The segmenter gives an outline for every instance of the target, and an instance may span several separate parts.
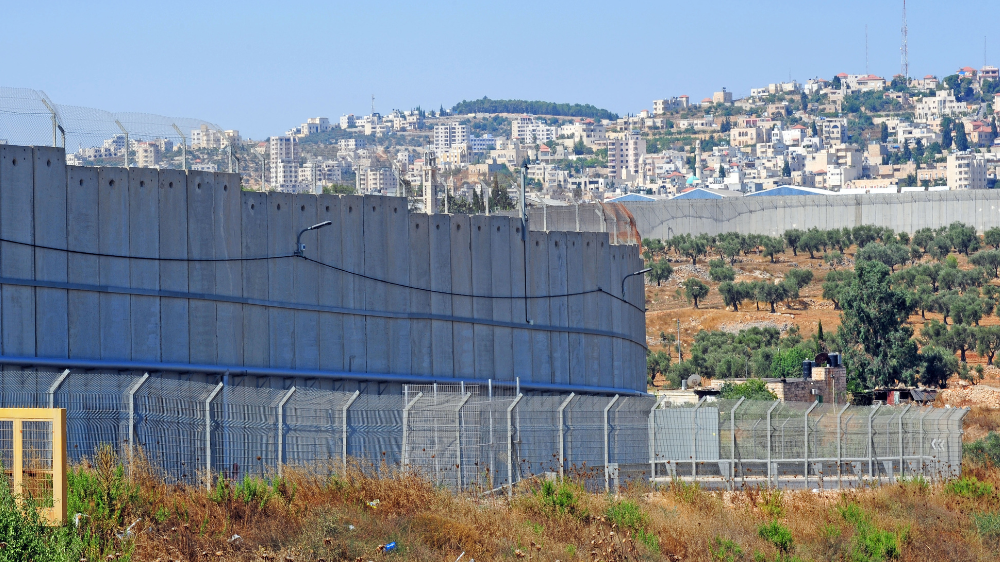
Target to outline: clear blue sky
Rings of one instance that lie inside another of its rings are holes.
[[[378,112],[421,106],[429,110],[482,96],[589,103],[621,113],[650,109],[652,99],[683,94],[699,99],[724,86],[742,97],[753,87],[780,80],[865,71],[865,28],[868,24],[870,71],[888,78],[900,70],[901,1],[780,1],[644,2],[612,1],[465,3],[431,0],[407,3],[367,1],[189,2],[109,2],[95,1],[5,2],[0,6],[1,85],[43,89],[58,103],[202,118],[256,138],[280,133],[309,117],[367,113],[374,93]],[[964,65],[983,65],[983,36],[987,36],[987,61],[1000,67],[1000,34],[993,30],[1000,14],[1000,3],[987,0],[943,2],[908,1],[910,76],[945,75]]]

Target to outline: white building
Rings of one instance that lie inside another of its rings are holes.
[[[541,144],[557,138],[558,132],[556,127],[547,125],[542,121],[538,120],[534,117],[525,115],[512,120],[512,131],[511,138],[523,141],[529,144]]]
[[[444,152],[457,145],[469,143],[470,138],[468,126],[455,123],[451,123],[434,126],[434,150],[437,152]]]
[[[956,101],[954,94],[949,90],[937,90],[934,96],[928,96],[921,99],[915,106],[915,120],[919,122],[925,122],[935,121],[946,115],[956,115],[965,112],[967,109],[964,103]]]
[[[364,148],[366,143],[364,139],[339,139],[338,142],[338,149],[341,151],[353,151]]]
[[[342,115],[340,119],[340,128],[343,129],[353,128],[356,127],[356,117],[352,114],[348,114],[346,115]]]
[[[393,168],[388,166],[380,166],[378,167],[359,167],[356,174],[356,192],[362,195],[371,194],[394,195],[398,187],[398,178]]]
[[[642,168],[642,158],[646,152],[646,140],[639,135],[631,132],[609,134],[607,142],[609,177],[629,181],[638,176]]]
[[[270,187],[279,191],[294,192],[298,190],[299,174],[295,148],[296,138],[292,136],[276,136],[270,138],[269,148],[270,162]]]
[[[136,142],[133,146],[136,157],[136,165],[140,168],[153,168],[158,166],[160,162],[161,152],[159,143],[155,141],[150,141],[146,142]]]
[[[970,152],[949,154],[947,158],[947,181],[949,189],[953,190],[964,189],[987,189],[987,168],[985,160]]]
[[[194,149],[218,149],[223,146],[224,138],[224,134],[220,131],[214,130],[203,124],[199,129],[195,129],[191,131],[191,147]]]
[[[584,119],[579,121],[561,126],[558,130],[559,136],[569,137],[575,140],[582,140],[585,145],[589,147],[595,147],[602,146],[607,139],[606,127],[602,124],[591,119]]]
[[[471,137],[469,141],[470,149],[472,153],[477,153],[482,154],[496,147],[496,139],[490,134],[486,134],[479,137]]]

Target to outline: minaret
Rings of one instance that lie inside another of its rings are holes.
[[[702,168],[702,158],[701,141],[697,139],[696,143],[695,166],[695,174],[699,181],[701,180]]]
[[[435,175],[436,158],[433,150],[427,150],[424,156],[424,164],[421,178],[423,186],[424,209],[427,214],[435,214],[436,210]]]

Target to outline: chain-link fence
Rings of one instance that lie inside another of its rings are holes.
[[[264,155],[244,143],[237,130],[225,130],[210,122],[198,119],[129,112],[111,112],[99,109],[59,104],[54,102],[42,91],[23,88],[0,87],[0,144],[55,146],[66,148],[68,164],[91,166],[113,166],[194,170],[243,173],[247,185],[260,180]]]
[[[672,403],[665,400],[652,410],[651,426],[654,481],[676,478],[730,488],[751,485],[809,488],[852,487],[870,482],[893,481],[899,478],[920,476],[934,480],[956,477],[960,473],[962,449],[962,420],[967,413],[967,409],[906,406],[860,406],[772,401],[722,400],[709,402],[704,400],[696,403]]]
[[[285,465],[332,471],[346,469],[349,458],[375,473],[401,466],[421,473],[437,484],[454,490],[509,491],[519,482],[556,475],[572,477],[594,490],[610,490],[629,480],[664,481],[677,478],[719,486],[841,487],[921,475],[930,479],[952,478],[960,474],[962,421],[968,410],[903,406],[838,406],[829,404],[731,400],[672,403],[649,396],[523,395],[516,386],[405,385],[401,395],[364,394],[305,388],[258,388],[128,373],[89,373],[7,369],[0,373],[0,407],[66,407],[69,460],[79,463],[103,444],[113,445],[126,460],[141,452],[169,483],[206,483],[217,477],[236,479],[248,474],[280,474]]]

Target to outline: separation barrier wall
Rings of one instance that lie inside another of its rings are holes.
[[[281,376],[302,387],[307,379],[321,379],[325,388],[352,391],[378,381],[380,392],[400,392],[402,383],[497,380],[520,383],[526,390],[640,393],[646,391],[644,285],[640,275],[622,279],[643,266],[637,245],[623,245],[599,232],[544,232],[531,230],[523,241],[520,220],[504,216],[410,214],[404,198],[243,192],[238,174],[66,166],[63,149],[0,145],[0,364],[56,367],[259,376],[259,384],[286,387]],[[305,257],[293,256],[299,231],[325,221],[333,224],[304,234]]]
[[[948,479],[960,474],[962,423],[967,409],[834,405],[818,403],[722,400],[678,405],[651,396],[525,395],[511,385],[405,385],[401,394],[381,395],[293,386],[284,389],[248,387],[245,379],[216,384],[135,373],[91,373],[6,370],[0,373],[0,407],[53,407],[66,409],[67,449],[71,463],[91,456],[100,444],[114,446],[127,462],[140,450],[167,482],[207,485],[219,476],[236,480],[246,475],[272,476],[290,465],[321,472],[342,472],[351,461],[368,471],[411,469],[452,490],[510,491],[513,483],[558,475],[575,478],[593,490],[611,490],[633,479],[665,482],[675,478],[731,489],[742,486],[813,487],[853,486],[921,475],[929,479]]]
[[[924,227],[937,228],[959,221],[974,226],[981,233],[987,229],[1000,226],[1000,190],[954,190],[956,191],[912,192],[895,194],[782,196],[750,196],[708,200],[664,200],[652,202],[622,202],[634,216],[639,233],[644,238],[664,239],[681,234],[717,234],[731,231],[746,234],[778,235],[791,228],[806,229],[814,227],[825,230],[863,225],[873,225],[911,233]]]

